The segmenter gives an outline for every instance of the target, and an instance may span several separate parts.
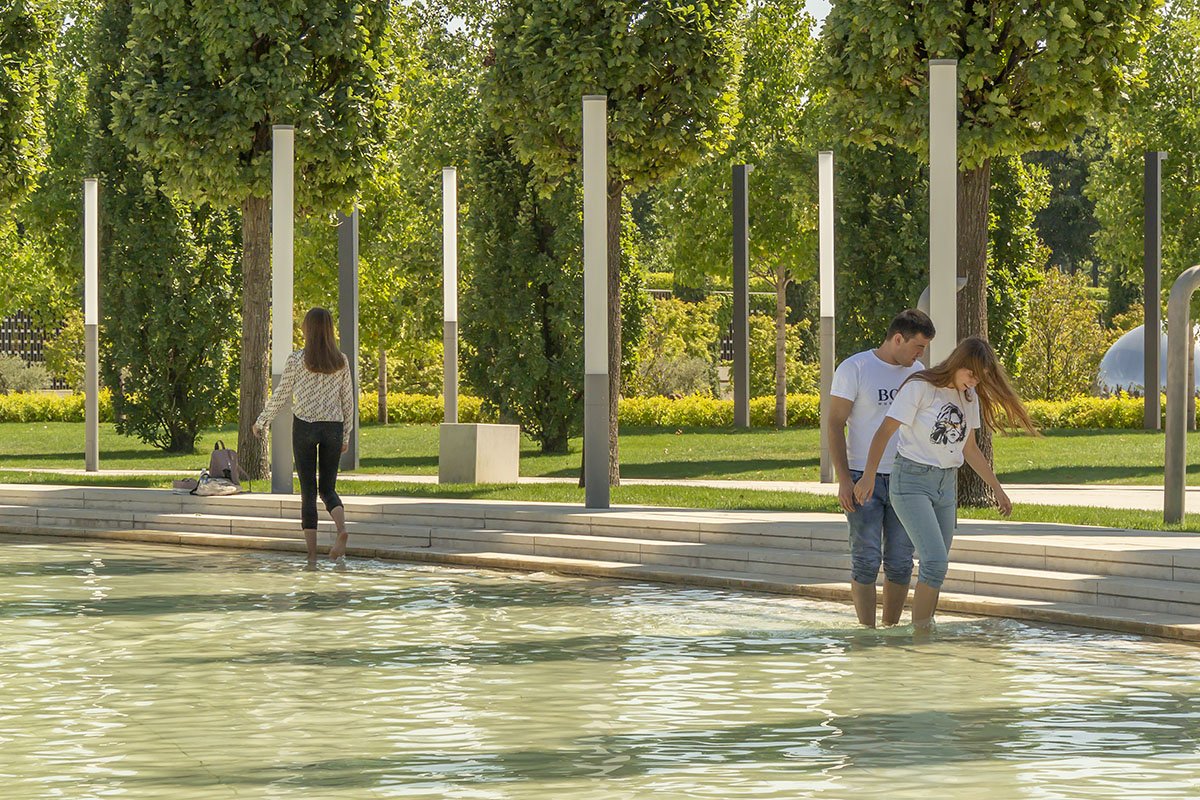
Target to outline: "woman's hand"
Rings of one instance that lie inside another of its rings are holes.
[[[257,422],[252,425],[251,429],[251,433],[257,438],[261,438],[263,434],[263,429]]]
[[[349,448],[348,443],[344,443],[341,448],[341,453],[343,454],[347,453]]]
[[[1010,515],[1012,511],[1012,502],[1005,492],[1002,487],[997,487],[995,491],[996,498],[1000,513],[1006,517]]]
[[[859,506],[863,506],[873,496],[875,485],[875,475],[864,474],[856,483],[854,487],[854,498]]]

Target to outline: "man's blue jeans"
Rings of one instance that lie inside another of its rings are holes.
[[[847,517],[849,524],[849,540],[853,581],[874,586],[882,563],[886,578],[891,583],[908,585],[912,576],[914,547],[892,506],[889,497],[889,475],[877,475],[872,496]],[[851,470],[851,477],[856,483],[862,476],[861,472]]]

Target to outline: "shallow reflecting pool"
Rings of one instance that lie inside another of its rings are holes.
[[[1194,798],[1200,795],[1200,648],[1090,631],[946,617],[931,642],[915,644],[910,633],[858,631],[847,606],[712,590],[354,561],[344,570],[307,571],[291,556],[97,542],[0,538],[0,798],[484,798],[598,800],[625,798]]]

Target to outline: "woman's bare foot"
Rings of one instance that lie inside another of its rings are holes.
[[[337,534],[335,541],[330,550],[329,555],[331,560],[337,560],[343,557],[347,548],[348,536],[348,531]]]

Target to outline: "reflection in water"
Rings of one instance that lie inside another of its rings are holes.
[[[6,539],[0,562],[0,609],[5,657],[0,664],[0,767],[5,797],[244,798],[484,798],[602,800],[617,798],[1182,798],[1200,795],[1200,649],[1113,634],[946,617],[931,642],[917,643],[903,629],[875,632],[856,629],[849,607],[718,591],[351,561],[348,571],[305,571],[303,562],[284,556],[100,543],[39,542]]]

